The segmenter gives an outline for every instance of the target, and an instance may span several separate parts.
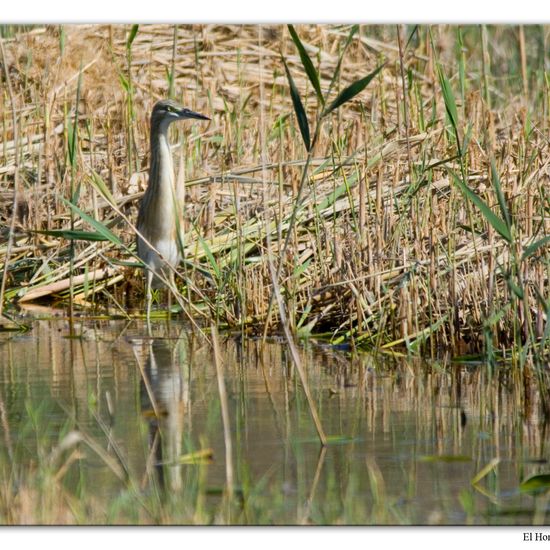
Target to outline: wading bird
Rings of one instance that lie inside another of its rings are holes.
[[[140,206],[137,224],[137,250],[139,258],[143,261],[146,271],[146,311],[147,321],[149,325],[152,296],[152,288],[162,288],[167,280],[173,283],[173,270],[179,263],[181,259],[180,245],[178,233],[181,225],[172,158],[168,136],[168,128],[173,121],[189,119],[210,120],[208,117],[185,108],[173,100],[161,100],[154,105],[150,122],[150,164],[148,185]]]

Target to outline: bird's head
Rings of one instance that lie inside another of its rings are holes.
[[[189,119],[210,120],[207,116],[195,112],[170,99],[158,101],[154,106],[151,117],[152,124],[168,125],[173,121]]]

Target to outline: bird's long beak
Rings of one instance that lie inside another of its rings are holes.
[[[179,114],[182,119],[193,119],[206,120],[210,120],[210,118],[206,116],[199,113],[197,113],[185,108],[181,110]]]

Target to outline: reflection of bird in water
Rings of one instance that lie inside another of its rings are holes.
[[[137,251],[146,268],[146,310],[147,320],[149,324],[152,297],[151,288],[163,288],[165,279],[173,284],[173,271],[169,266],[175,269],[181,259],[179,237],[179,226],[181,222],[171,153],[167,130],[173,121],[189,119],[211,120],[205,116],[183,107],[171,99],[156,102],[151,115],[150,126],[150,159],[149,182],[140,206],[137,224],[138,235],[137,240]]]
[[[160,485],[171,490],[180,490],[182,485],[181,472],[182,465],[178,464],[178,459],[182,452],[185,413],[189,403],[188,371],[186,362],[182,358],[182,347],[184,340],[178,339],[175,344],[171,341],[160,339],[154,339],[151,344],[149,354],[145,368],[145,379],[142,379],[140,391],[141,395],[142,410],[149,420],[149,443],[151,455],[154,459]]]

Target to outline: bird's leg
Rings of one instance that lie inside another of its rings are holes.
[[[168,288],[168,320],[170,323],[171,319],[171,314],[172,296],[172,292],[177,290],[176,289],[174,275],[175,274],[171,271],[169,275],[169,280],[170,284]]]
[[[146,273],[146,317],[147,325],[149,336],[151,335],[151,329],[150,320],[152,297],[152,286],[153,272],[147,268]]]

